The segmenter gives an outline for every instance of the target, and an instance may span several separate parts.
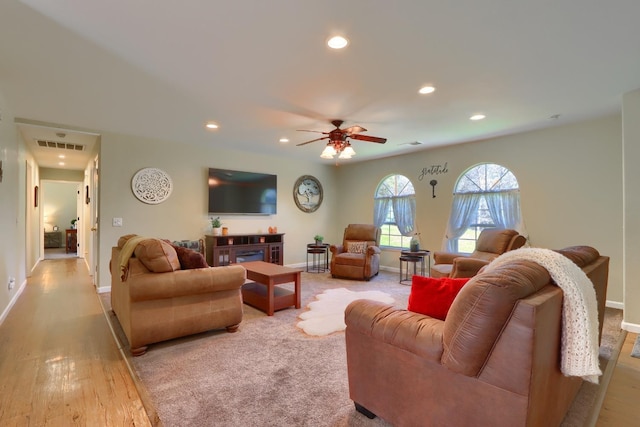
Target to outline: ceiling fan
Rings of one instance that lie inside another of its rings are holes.
[[[317,141],[327,139],[329,140],[326,147],[321,155],[322,158],[333,158],[337,153],[341,159],[347,159],[352,157],[355,153],[348,140],[348,138],[370,142],[384,144],[388,139],[377,137],[359,134],[368,130],[357,125],[342,129],[339,127],[344,123],[343,120],[333,120],[331,123],[337,128],[328,132],[308,130],[298,130],[300,131],[321,133],[325,136],[301,143],[297,144],[297,146],[305,145]]]

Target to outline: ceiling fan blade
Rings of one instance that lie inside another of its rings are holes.
[[[304,145],[317,141],[325,139],[328,139],[328,136],[324,136],[326,137],[323,137],[315,139],[301,143],[295,145],[297,146],[301,146]]]
[[[348,128],[342,129],[342,132],[349,134],[354,134],[367,131],[368,130],[358,125],[355,125]]]
[[[297,131],[309,132],[325,134],[327,134],[330,132],[327,132],[312,130],[298,129]]]
[[[350,135],[350,138],[358,140],[360,140],[377,143],[383,144],[388,140],[385,138],[383,138],[365,135],[357,134],[352,134],[354,135]]]

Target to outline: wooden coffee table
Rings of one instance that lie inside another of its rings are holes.
[[[300,290],[302,269],[291,268],[271,263],[260,261],[243,262],[242,265],[247,271],[247,278],[254,281],[256,283],[247,283],[242,288],[243,302],[265,312],[268,316],[272,316],[274,311],[293,306],[296,308],[301,308],[301,292]],[[294,282],[294,292],[276,286],[276,285],[290,282]]]

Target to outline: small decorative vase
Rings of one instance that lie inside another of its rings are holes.
[[[322,242],[322,240],[317,240],[316,238],[315,243],[317,245],[322,245],[323,240]]]
[[[211,229],[213,230],[212,231],[214,236],[218,236],[222,235],[222,229],[219,227],[215,227]]]
[[[228,235],[228,227],[222,227],[222,235]]]
[[[419,240],[417,236],[415,235],[411,238],[410,245],[410,251],[413,252],[418,252],[420,249]]]

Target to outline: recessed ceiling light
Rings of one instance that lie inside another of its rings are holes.
[[[470,120],[476,121],[481,120],[485,118],[486,118],[486,116],[482,114],[477,114],[470,117]]]
[[[210,129],[218,129],[219,126],[216,123],[212,122],[208,122],[206,125],[207,128]]]
[[[285,143],[289,142],[289,139],[287,138],[280,138],[279,142],[281,143]]]
[[[66,164],[63,162],[59,162],[58,165],[63,166]]]
[[[65,155],[61,154],[57,156],[59,157],[57,158],[64,159],[65,157]]]
[[[432,93],[435,91],[435,87],[431,86],[425,86],[419,89],[419,91],[420,94],[427,94]]]
[[[341,49],[347,46],[349,42],[345,37],[339,36],[334,36],[329,39],[327,43],[328,46],[333,49]]]

